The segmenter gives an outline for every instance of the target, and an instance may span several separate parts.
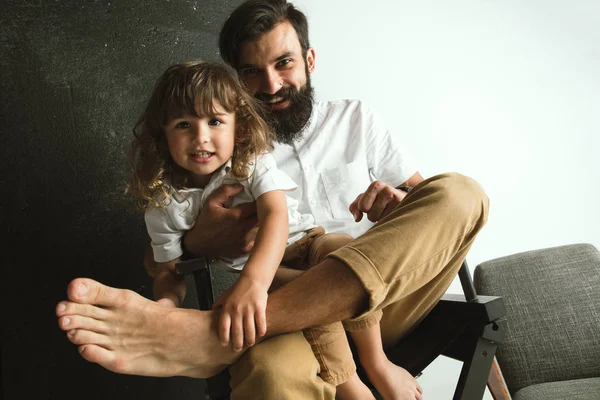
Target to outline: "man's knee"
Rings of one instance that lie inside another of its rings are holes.
[[[431,178],[431,185],[435,187],[436,195],[440,196],[445,205],[450,208],[452,215],[458,219],[465,221],[469,220],[475,223],[485,223],[487,220],[489,205],[489,200],[480,184],[473,179],[464,175],[457,173],[445,173]]]
[[[311,246],[309,253],[309,265],[313,266],[321,262],[327,255],[351,242],[354,239],[348,235],[340,233],[329,233],[316,238]]]

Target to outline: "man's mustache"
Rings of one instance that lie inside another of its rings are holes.
[[[255,95],[256,98],[262,102],[266,103],[277,97],[283,98],[285,100],[293,100],[299,92],[295,88],[290,86],[291,87],[283,87],[275,93],[271,94],[260,92]]]

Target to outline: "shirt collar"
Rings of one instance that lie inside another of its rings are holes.
[[[213,173],[209,182],[205,188],[191,188],[183,189],[179,190],[180,193],[185,194],[193,192],[201,192],[207,189],[217,180],[223,177],[231,171],[232,167],[232,157],[226,163]],[[172,189],[172,195],[175,200],[180,203],[186,200],[176,191]]]

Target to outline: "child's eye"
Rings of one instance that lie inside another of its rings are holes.
[[[186,129],[190,127],[190,123],[186,121],[181,121],[176,124],[175,127],[179,129]]]
[[[219,126],[221,123],[222,122],[215,118],[214,118],[209,121],[209,125],[214,126]]]

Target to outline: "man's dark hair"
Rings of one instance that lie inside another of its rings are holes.
[[[237,70],[238,69],[240,45],[244,41],[248,40],[253,41],[257,39],[263,34],[270,31],[280,22],[287,21],[294,27],[300,42],[303,57],[305,57],[309,47],[308,28],[308,22],[305,15],[285,0],[248,0],[243,3],[232,13],[224,24],[220,32],[219,45],[221,56],[223,60]]]

